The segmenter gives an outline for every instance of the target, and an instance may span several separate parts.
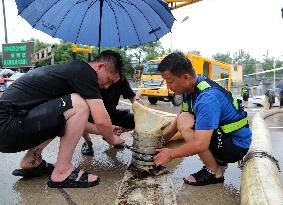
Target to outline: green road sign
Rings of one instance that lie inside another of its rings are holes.
[[[26,42],[24,43],[16,43],[6,44],[2,44],[2,57],[3,67],[6,68],[29,67],[32,67],[32,61],[31,63],[32,55],[34,52],[34,42]]]

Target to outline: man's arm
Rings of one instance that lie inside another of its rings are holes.
[[[184,157],[186,156],[190,156],[206,151],[209,147],[210,141],[213,131],[214,130],[196,130],[195,133],[195,137],[194,137],[183,145],[177,148],[169,149],[168,148],[158,149],[156,150],[159,152],[154,158],[154,159],[156,166],[162,165],[167,163],[176,158]]]
[[[168,129],[164,135],[163,136],[163,141],[166,142],[170,140],[177,132],[178,131],[177,126],[177,121],[178,115],[170,125]]]
[[[125,77],[121,82],[120,87],[120,91],[123,97],[123,98],[130,99],[134,98],[136,95],[135,93],[130,86],[130,85],[127,79]]]
[[[102,99],[88,99],[86,100],[89,106],[91,113],[93,119],[97,130],[98,130],[99,134],[103,136],[109,144],[120,144],[124,143],[124,139],[123,141],[119,136],[115,135],[113,135],[112,125],[111,120],[109,116],[103,103]]]
[[[132,98],[130,98],[131,103],[134,103],[136,101],[141,104],[144,105],[143,101],[136,95]]]

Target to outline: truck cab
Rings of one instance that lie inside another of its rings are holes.
[[[148,100],[151,104],[155,104],[159,101],[173,102],[171,103],[176,106],[177,106],[181,105],[182,101],[182,95],[176,95],[174,92],[167,88],[166,82],[162,77],[160,73],[157,69],[159,64],[164,57],[162,59],[162,57],[147,62],[144,65],[141,77],[141,85],[139,89],[140,94],[143,96],[147,96]]]

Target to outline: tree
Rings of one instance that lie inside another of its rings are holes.
[[[131,63],[131,56],[127,54],[128,53],[124,50],[126,49],[114,48],[109,48],[105,49],[101,49],[101,52],[105,50],[112,50],[119,53],[121,56],[123,60],[124,66],[124,71],[126,75],[128,78],[132,77],[133,71],[133,69]],[[92,57],[93,56],[94,59],[98,54],[98,50],[94,50]]]
[[[229,52],[225,53],[227,54],[216,53],[216,54],[212,56],[212,58],[218,61],[230,64],[232,63],[232,59]]]
[[[243,73],[244,75],[254,73],[257,71],[255,70],[257,61],[255,58],[251,57],[249,53],[244,51],[245,50],[240,49],[239,51],[234,53],[232,62],[235,64],[239,64],[243,66]]]
[[[241,48],[239,51],[234,53],[233,56],[233,60],[231,61],[235,64],[243,64],[244,60],[245,60],[245,56],[248,54],[249,56],[248,52],[246,55],[245,50],[244,52]]]
[[[195,55],[201,55],[201,52],[197,50],[194,50],[192,51],[189,52]]]
[[[41,41],[37,39],[32,38],[28,40],[21,40],[21,42],[34,42],[35,48],[35,52],[37,52],[41,50],[50,46],[51,46],[51,44],[44,42]],[[40,61],[36,63],[35,64],[36,67],[38,67],[50,64],[50,60],[46,60],[44,61]]]
[[[164,48],[162,47],[160,42],[158,41],[154,41],[156,42],[151,42],[143,45],[135,46],[131,46],[127,49],[130,54],[130,56],[138,61],[138,66],[142,66],[141,65],[143,62],[151,60],[159,56],[162,56],[165,52]]]
[[[146,53],[145,56],[144,61],[148,61],[160,56],[162,56],[165,52],[164,48],[162,46],[160,41],[154,41],[156,42],[152,42],[145,45],[144,49]]]

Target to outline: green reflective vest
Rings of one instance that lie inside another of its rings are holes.
[[[230,92],[229,92],[219,85],[213,81],[208,79],[207,79],[198,83],[196,87],[197,87],[197,92],[202,92],[212,87],[216,87],[217,88],[225,94],[230,100],[236,110],[239,111],[239,106],[237,98]],[[236,121],[227,123],[228,124],[220,125],[219,127],[222,131],[224,133],[231,133],[244,127],[248,125],[248,121],[246,116]],[[193,102],[192,98],[189,98],[190,102],[189,105],[187,101],[183,101],[182,108],[184,112],[189,112],[193,114],[194,114],[193,107]]]

